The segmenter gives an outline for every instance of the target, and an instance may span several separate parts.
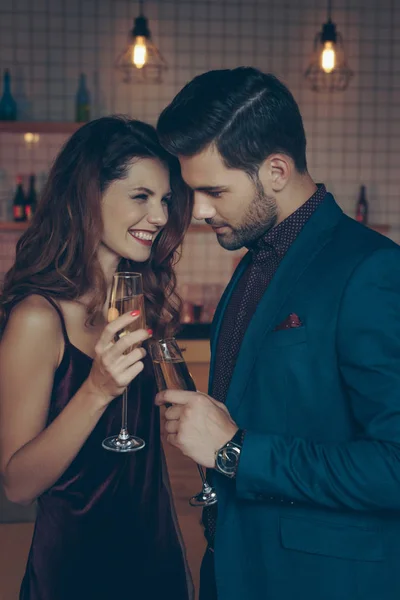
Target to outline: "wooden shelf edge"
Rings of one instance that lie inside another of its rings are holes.
[[[382,234],[386,234],[389,232],[390,228],[390,226],[385,224],[372,224],[367,226],[373,230]]]
[[[25,231],[29,225],[25,222],[6,222],[2,221],[4,222],[0,222],[0,232],[3,231]]]
[[[63,133],[73,133],[83,125],[83,123],[67,122],[51,122],[29,121],[25,122],[19,121],[0,121],[0,133],[13,133],[17,134],[32,133],[52,134]]]

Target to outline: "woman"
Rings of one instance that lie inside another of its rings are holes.
[[[143,348],[139,347],[124,356],[127,347],[149,339],[152,332],[140,329],[112,344],[116,332],[138,317],[127,313],[108,325],[106,319],[109,295],[114,271],[141,271],[143,279],[147,324],[157,336],[170,335],[178,320],[179,301],[175,295],[174,257],[190,220],[191,205],[176,161],[163,150],[151,125],[118,117],[103,117],[84,126],[73,135],[57,157],[33,223],[18,243],[15,263],[5,278],[2,299],[2,338],[0,346],[0,413],[1,467],[5,492],[11,501],[27,504],[38,498],[36,526],[21,591],[20,600],[98,600],[116,597],[187,600],[193,592],[165,473],[159,427],[159,412],[154,406],[154,378]],[[125,454],[108,452],[100,445],[105,437],[119,432],[122,392],[129,382],[128,429],[147,441],[144,451]]]

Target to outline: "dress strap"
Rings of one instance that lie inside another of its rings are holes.
[[[53,307],[56,311],[60,319],[63,334],[65,342],[69,344],[70,342],[67,330],[64,316],[61,309],[55,300],[51,297],[44,293],[39,290],[35,290],[32,294],[28,294],[18,298],[18,302],[30,295],[37,295],[42,297],[48,301]],[[14,307],[17,302],[16,302],[13,303]]]
[[[56,301],[51,297],[42,293],[34,292],[46,299],[54,308],[58,314],[61,324],[64,337],[66,343],[69,343],[69,337],[67,331],[65,320],[65,318],[61,309]]]

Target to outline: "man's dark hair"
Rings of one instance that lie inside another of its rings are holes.
[[[159,118],[157,128],[161,143],[172,155],[193,156],[214,143],[228,168],[241,169],[252,175],[256,175],[262,162],[274,152],[284,153],[292,158],[298,171],[303,173],[307,171],[306,154],[306,139],[301,115],[297,104],[289,90],[273,74],[265,74],[253,67],[241,67],[231,70],[218,70],[210,71],[196,77],[181,90],[170,104],[164,109]]]

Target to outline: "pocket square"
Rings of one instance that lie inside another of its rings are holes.
[[[291,313],[288,317],[277,326],[275,328],[273,331],[277,331],[281,330],[294,328],[298,328],[302,326],[302,323],[299,317],[295,313]]]

